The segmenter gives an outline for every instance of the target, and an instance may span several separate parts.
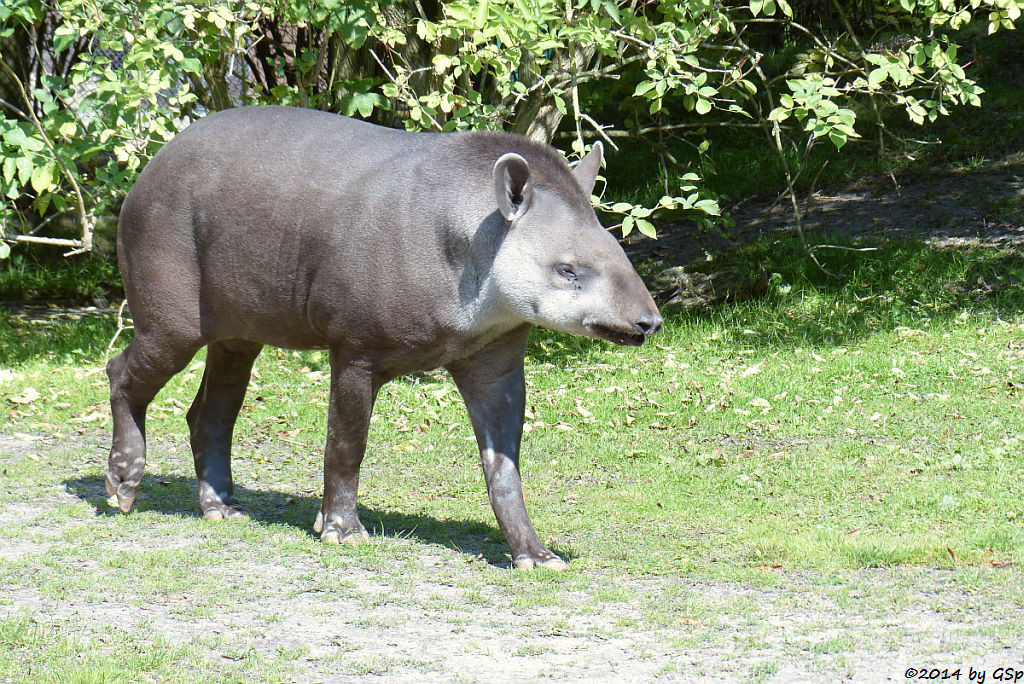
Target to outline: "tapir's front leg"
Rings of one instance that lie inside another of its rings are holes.
[[[380,383],[372,371],[331,351],[332,376],[324,469],[324,492],[322,506],[314,525],[315,531],[321,533],[321,540],[330,543],[354,543],[368,535],[359,520],[356,507],[360,464],[364,456],[371,413]]]
[[[541,542],[526,511],[518,463],[525,406],[525,387],[523,362],[525,335],[509,346],[493,345],[472,358],[448,367],[463,397],[478,441],[489,498],[500,528],[511,549],[513,562],[517,568],[528,569],[538,566],[556,570],[568,569],[568,565]]]

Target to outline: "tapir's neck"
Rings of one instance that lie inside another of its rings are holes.
[[[446,302],[445,308],[451,312],[455,332],[478,337],[481,333],[499,335],[522,325],[525,321],[511,311],[504,300],[494,266],[497,255],[502,246],[508,227],[504,218],[496,210],[486,213],[486,209],[466,211],[466,201],[460,203],[464,218],[448,221],[440,236],[456,297]],[[453,212],[448,216],[458,215]]]

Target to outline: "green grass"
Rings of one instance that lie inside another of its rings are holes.
[[[180,668],[189,664],[198,667],[198,654],[174,647],[159,640],[155,642],[139,638],[133,634],[110,630],[92,639],[82,640],[70,638],[63,634],[59,624],[52,624],[40,618],[25,613],[12,618],[0,619],[0,676],[17,678],[4,681],[23,681],[126,682],[143,680],[158,673],[162,681],[189,681]],[[176,668],[181,675],[172,676]]]
[[[79,304],[93,304],[97,302],[115,301],[124,296],[116,261],[110,254],[96,252],[69,258],[63,257],[59,249],[17,246],[8,259],[0,260],[0,302],[46,302],[54,300]]]
[[[948,567],[952,547],[959,563],[981,563],[987,551],[1000,561],[1023,562],[1021,525],[1024,515],[1019,474],[1024,378],[1022,259],[1014,253],[981,249],[939,250],[912,243],[887,245],[873,256],[850,256],[844,281],[830,280],[798,257],[796,244],[764,242],[731,259],[775,270],[767,297],[697,313],[669,313],[665,331],[639,352],[538,330],[528,353],[529,408],[524,445],[524,470],[529,503],[539,529],[579,567],[668,575],[744,576],[759,566],[850,568],[923,564]],[[449,547],[499,563],[506,551],[487,504],[472,437],[458,393],[444,374],[426,373],[396,381],[380,393],[361,489],[364,522],[376,535]],[[235,477],[260,520],[305,528],[317,506],[328,384],[325,353],[266,349],[259,361],[236,435]],[[6,432],[66,437],[108,429],[105,376],[98,370],[113,323],[98,317],[45,327],[8,323],[3,350],[34,349],[37,353],[9,352],[0,397],[11,413]],[[139,509],[178,515],[192,511],[193,485],[182,418],[202,374],[202,354],[159,395],[150,410],[151,459]],[[15,489],[49,476],[45,464],[24,458],[8,467]],[[98,453],[68,483],[86,489],[101,478],[103,455]],[[386,566],[396,559],[375,549],[363,561]],[[24,403],[28,386],[41,398]]]

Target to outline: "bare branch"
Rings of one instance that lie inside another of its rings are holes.
[[[25,119],[28,119],[28,115],[22,110],[13,104],[1,98],[0,99],[0,105],[5,106],[19,116]]]
[[[796,231],[802,247],[806,253],[820,270],[831,277],[839,277],[826,269],[808,245],[803,228],[802,217],[795,191],[795,183],[799,173],[794,174],[791,168],[783,147],[781,133],[781,127],[778,121],[769,122],[764,116],[761,107],[754,107],[755,111],[762,128],[772,144],[787,182],[787,188],[781,196],[789,195]],[[739,32],[735,32],[734,37],[737,44],[745,50],[754,63],[756,72],[764,85],[770,108],[774,109],[774,100],[769,82],[760,65],[762,55],[751,48],[743,39]],[[812,142],[809,138],[808,145]]]
[[[824,244],[819,244],[809,248],[811,252],[821,249],[831,249],[855,252],[867,252],[878,251],[879,247],[853,247],[840,245]]]
[[[590,124],[594,129],[611,147],[617,151],[619,149],[615,142],[606,133],[603,127],[591,117],[587,114],[583,113],[580,118]]]
[[[689,129],[716,128],[762,128],[761,123],[750,123],[719,121],[700,123],[658,125],[642,128],[635,131],[612,130],[607,126],[600,125],[584,113],[583,118],[592,124],[603,138],[611,144],[611,138],[637,138],[654,133],[667,132]],[[569,139],[575,137],[575,133],[566,133],[557,134],[556,139]],[[790,128],[786,126],[781,127],[785,130]]]
[[[885,126],[881,116],[874,92],[869,92],[869,100],[872,106],[878,128],[878,135],[879,149],[878,153],[880,158],[884,151],[884,140]],[[832,0],[832,5],[839,15],[848,34],[861,55],[864,55],[864,51],[845,13],[840,4],[836,0]],[[868,73],[866,61],[864,67],[864,74]],[[894,185],[895,180],[893,176]]]
[[[116,342],[118,338],[123,331],[132,329],[134,328],[133,324],[126,325],[124,322],[124,312],[128,301],[124,299],[119,307],[117,315],[118,328],[109,343],[104,356],[104,362],[103,367],[105,367]]]
[[[3,237],[5,241],[29,243],[79,248],[83,247],[82,241],[78,239],[54,238],[24,234],[8,234]]]

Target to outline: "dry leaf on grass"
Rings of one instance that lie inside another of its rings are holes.
[[[42,395],[33,387],[26,387],[20,395],[8,397],[9,401],[16,404],[23,405],[32,403],[41,398]]]

